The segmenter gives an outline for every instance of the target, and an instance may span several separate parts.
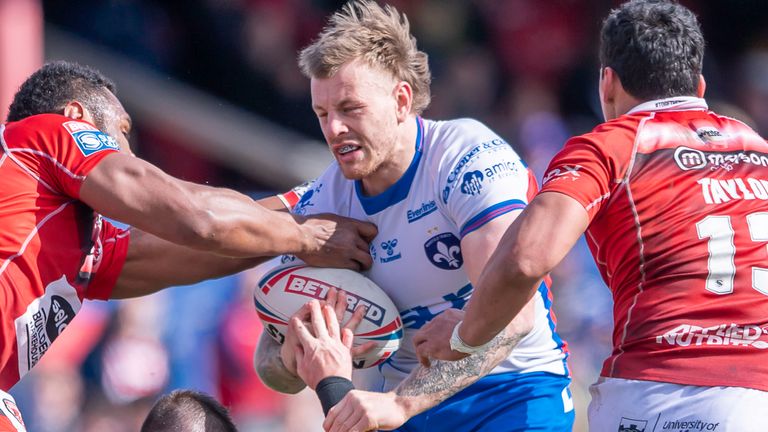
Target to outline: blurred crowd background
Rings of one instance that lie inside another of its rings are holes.
[[[287,397],[264,389],[252,369],[252,352],[261,329],[252,302],[255,272],[190,286],[175,288],[144,298],[129,301],[88,303],[35,371],[13,389],[30,431],[136,431],[152,403],[160,395],[178,387],[207,391],[229,406],[242,431],[319,431],[322,416],[313,393]],[[602,121],[597,96],[598,63],[596,54],[601,21],[616,0],[401,0],[388,2],[407,14],[421,49],[428,53],[433,74],[432,104],[424,116],[435,120],[469,116],[485,122],[521,153],[540,179],[548,162],[569,136],[586,132]],[[184,83],[260,119],[322,145],[322,137],[310,105],[309,84],[296,67],[296,53],[319,32],[327,15],[345,2],[328,0],[43,0],[45,26],[77,36],[132,61],[172,82]],[[704,74],[708,81],[707,98],[711,108],[749,123],[765,136],[768,132],[768,4],[764,0],[682,1],[699,15],[708,44]],[[588,387],[596,378],[603,359],[610,350],[612,314],[610,297],[582,241],[553,275],[558,330],[568,342],[577,408],[577,431],[585,430]],[[134,151],[172,174],[193,181],[235,188],[256,197],[280,191],[283,181],[265,182],[189,146],[182,133],[137,119],[133,136]],[[288,139],[277,144],[287,157],[295,150]],[[184,118],[188,114],[181,108],[165,116]],[[118,91],[129,83],[117,81]]]

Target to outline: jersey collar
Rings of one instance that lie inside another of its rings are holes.
[[[702,98],[686,96],[679,97],[674,97],[643,102],[630,110],[627,114],[633,114],[639,112],[662,111],[704,110],[708,110],[708,106],[705,100]]]
[[[422,118],[417,116],[416,120],[417,124],[417,135],[415,145],[415,152],[411,163],[406,171],[400,179],[386,190],[379,194],[374,196],[365,196],[362,191],[362,183],[359,179],[354,182],[355,190],[358,199],[367,215],[371,215],[379,212],[405,199],[410,191],[411,186],[419,165],[423,150],[423,145],[424,127]]]

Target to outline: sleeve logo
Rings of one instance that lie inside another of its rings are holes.
[[[473,196],[480,194],[483,188],[483,183],[484,177],[481,171],[476,170],[466,173],[463,178],[463,181],[460,188],[462,193]]]
[[[63,124],[64,127],[74,139],[75,143],[84,156],[89,156],[97,152],[105,150],[119,150],[119,146],[114,138],[94,128],[86,123],[75,121],[71,121]]]

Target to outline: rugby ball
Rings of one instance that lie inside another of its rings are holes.
[[[372,281],[361,274],[351,270],[331,268],[319,268],[293,264],[279,267],[270,271],[259,281],[254,293],[254,299],[257,313],[269,335],[280,344],[284,342],[290,317],[304,305],[312,299],[324,300],[331,286],[345,291],[347,295],[347,306],[343,322],[346,322],[357,307],[362,305],[368,307],[366,314],[354,333],[353,346],[359,346],[370,341],[375,342],[376,347],[362,356],[353,358],[353,366],[359,369],[371,367],[382,363],[399,348],[403,334],[402,323],[398,310],[386,293]]]

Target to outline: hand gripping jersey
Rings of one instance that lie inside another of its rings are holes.
[[[0,126],[0,142],[2,149],[0,156],[0,287],[2,291],[0,333],[0,389],[7,390],[37,363],[53,341],[66,327],[80,308],[83,299],[107,299],[122,268],[128,245],[128,232],[116,229],[78,199],[80,187],[85,177],[106,155],[118,151],[116,141],[89,124],[53,114],[43,114]]]
[[[709,112],[703,99],[682,97],[645,102],[625,115],[597,127],[593,132],[571,139],[553,160],[544,181],[543,192],[560,192],[582,203],[592,221],[585,236],[601,274],[612,292],[614,303],[614,347],[602,370],[602,376],[704,386],[738,386],[768,391],[768,156],[768,144],[741,122]]]
[[[405,329],[402,346],[389,360],[375,368],[356,372],[356,385],[370,390],[387,391],[395,387],[417,364],[412,338],[418,329],[447,308],[462,308],[471,296],[473,289],[463,268],[465,257],[462,252],[461,239],[494,218],[509,212],[522,210],[537,190],[535,179],[511,146],[479,122],[467,119],[444,122],[429,121],[418,118],[418,133],[415,156],[405,174],[385,192],[372,197],[363,196],[359,182],[345,179],[335,161],[303,196],[294,209],[298,214],[334,213],[376,223],[379,233],[371,244],[370,250],[374,263],[366,275],[388,293],[400,311]],[[546,283],[538,291],[536,327],[493,372],[548,372],[566,377],[566,346],[554,331],[555,317],[551,310],[551,296]],[[283,257],[284,262],[295,258]]]

